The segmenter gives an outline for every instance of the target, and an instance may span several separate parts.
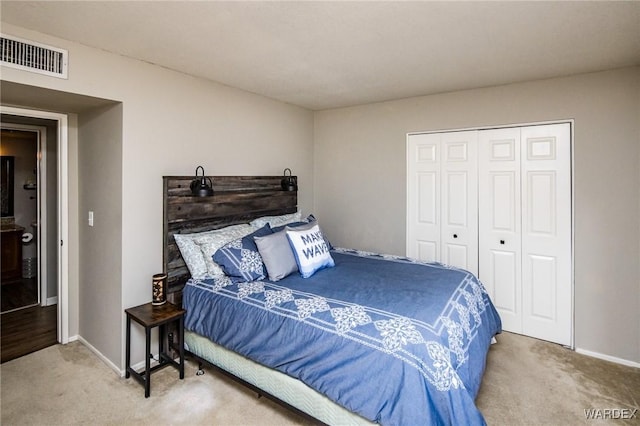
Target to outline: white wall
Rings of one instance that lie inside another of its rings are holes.
[[[315,172],[315,210],[328,236],[335,245],[400,254],[405,253],[406,199],[406,133],[569,119],[575,119],[574,160],[575,222],[575,343],[578,348],[640,363],[640,172],[640,67],[482,89],[456,92],[319,112],[315,114],[314,156]]]
[[[162,175],[193,175],[196,167],[202,165],[208,175],[280,175],[287,166],[300,178],[299,204],[304,211],[310,211],[313,203],[313,113],[308,110],[120,56],[2,23],[3,33],[57,46],[69,50],[69,79],[64,80],[2,67],[2,80],[122,103],[121,160],[117,166],[110,156],[100,177],[113,173],[113,179],[121,181],[121,202],[111,207],[121,215],[121,226],[100,239],[87,238],[87,209],[92,207],[85,190],[77,186],[79,182],[94,182],[91,171],[81,165],[77,167],[78,174],[70,177],[70,212],[75,221],[71,230],[72,244],[79,254],[100,253],[107,265],[120,265],[121,269],[108,276],[102,273],[94,274],[96,264],[79,262],[77,283],[70,282],[70,294],[76,301],[70,313],[70,322],[76,318],[81,336],[120,369],[124,363],[124,308],[151,301],[151,275],[162,270]],[[70,131],[78,133],[77,145],[70,139],[70,160],[81,161],[92,154],[79,148],[83,143],[82,129],[89,125],[91,119],[105,119],[94,111],[79,111],[77,126]],[[142,360],[142,334],[135,334],[133,362]],[[111,138],[111,131],[90,131],[93,147],[102,137]],[[120,345],[115,344],[111,333],[99,333],[100,328],[119,329]],[[87,296],[97,288],[104,292],[104,297]],[[96,227],[100,226],[105,214],[96,215]],[[117,299],[121,305],[104,307],[103,300],[112,305]],[[121,245],[121,250],[103,250]],[[73,199],[74,190],[80,200]],[[78,311],[78,302],[84,306]],[[109,208],[101,203],[100,209]]]

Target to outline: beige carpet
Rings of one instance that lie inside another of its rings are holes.
[[[180,381],[176,370],[170,367],[153,374],[151,397],[145,400],[142,386],[132,379],[120,378],[79,342],[64,346],[57,345],[0,365],[1,393],[1,425],[142,425],[146,424],[231,425],[276,425],[305,424],[304,420],[264,398],[257,398],[255,393],[210,370],[201,376],[195,376],[196,364],[188,362],[184,381]],[[640,370],[622,366],[584,356],[552,344],[504,332],[490,351],[487,368],[477,403],[489,425],[545,424],[640,424],[640,411],[635,419],[602,421],[586,420],[584,409],[634,409],[640,407]]]
[[[640,425],[640,409],[635,415],[635,419],[586,420],[585,410],[625,409],[633,411],[640,408],[640,369],[625,366],[582,355],[558,345],[510,333],[505,332],[497,337],[499,343],[492,345],[489,353],[485,375],[476,402],[489,425],[530,425],[623,424]]]

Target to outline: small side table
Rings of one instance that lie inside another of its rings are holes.
[[[184,318],[185,310],[168,302],[162,305],[156,306],[149,303],[126,309],[126,367],[125,378],[132,376],[145,386],[145,398],[150,397],[150,379],[151,373],[168,365],[172,365],[177,368],[180,374],[180,379],[184,379]],[[145,371],[138,373],[130,366],[131,319],[145,328],[146,343],[145,360]],[[180,358],[178,363],[165,351],[164,344],[167,332],[166,325],[173,322],[177,324],[178,343]],[[151,330],[155,327],[159,327],[159,345],[158,364],[153,367],[150,366],[151,360]]]

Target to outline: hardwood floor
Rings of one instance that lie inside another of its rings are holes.
[[[1,287],[1,299],[0,303],[1,307],[1,312],[5,312],[26,306],[33,305],[38,303],[38,281],[36,277],[32,278],[23,278],[15,281],[7,282],[3,281]]]
[[[57,343],[57,305],[52,305],[46,307],[36,306],[2,314],[0,318],[1,324],[0,358],[2,363],[36,351],[40,350]]]

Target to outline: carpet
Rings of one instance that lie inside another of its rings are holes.
[[[484,378],[476,402],[489,425],[572,425],[609,423],[615,420],[616,425],[640,425],[640,410],[635,413],[635,418],[624,419],[621,412],[608,412],[603,410],[624,410],[629,416],[640,407],[640,369],[621,365],[580,354],[559,345],[507,332],[497,336],[498,343],[491,346]],[[621,416],[617,419],[597,418],[600,413],[604,417],[608,414]],[[587,414],[597,419],[587,419]]]
[[[306,420],[265,398],[257,398],[255,393],[215,371],[206,369],[206,375],[196,376],[196,363],[186,362],[184,381],[179,380],[177,371],[170,367],[154,373],[151,380],[151,397],[145,400],[143,387],[136,381],[119,377],[81,343],[76,342],[66,345],[56,345],[0,365],[1,395],[1,425],[10,425],[296,425],[309,424]],[[623,366],[576,353],[561,346],[506,332],[498,336],[498,343],[491,346],[484,378],[476,403],[490,425],[543,425],[604,424],[615,420],[615,425],[640,424],[640,413],[635,413],[635,418],[622,418],[640,407],[640,369]],[[594,416],[601,416],[596,420],[588,420],[586,410]],[[608,413],[611,419],[602,418]]]
[[[1,395],[1,425],[206,425],[288,425],[303,424],[298,416],[264,398],[257,398],[255,393],[218,373],[207,369],[204,375],[196,376],[197,364],[192,362],[185,363],[185,380],[179,380],[179,373],[175,368],[167,367],[151,375],[151,396],[145,399],[143,386],[132,378],[121,378],[80,342],[75,342],[65,345],[56,345],[0,365]]]

